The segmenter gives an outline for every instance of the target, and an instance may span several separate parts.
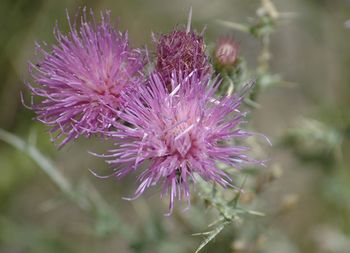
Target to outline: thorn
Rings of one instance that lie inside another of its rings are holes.
[[[192,5],[189,10],[188,19],[186,33],[188,34],[190,32],[191,28],[192,12]]]
[[[200,34],[200,36],[204,36],[204,34],[207,28],[207,25],[205,25],[202,30]]]

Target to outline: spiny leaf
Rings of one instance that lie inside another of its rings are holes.
[[[208,234],[208,236],[206,238],[200,245],[195,252],[196,253],[197,253],[202,249],[211,241],[224,229],[226,225],[230,223],[231,222],[225,222],[221,224],[217,227],[217,228],[209,232],[205,232],[204,234]]]

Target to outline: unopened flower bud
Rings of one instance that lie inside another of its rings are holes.
[[[205,45],[203,36],[193,31],[188,32],[184,30],[174,29],[171,33],[163,34],[156,40],[157,54],[157,59],[156,70],[167,85],[170,83],[173,72],[185,74],[185,75],[195,71],[198,78],[202,79],[208,78],[211,71],[211,67],[209,63],[208,58],[205,52]]]
[[[218,40],[215,50],[214,55],[215,58],[217,63],[222,66],[227,67],[233,66],[237,59],[239,45],[230,37],[223,37]]]

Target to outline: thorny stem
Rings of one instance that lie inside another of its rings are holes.
[[[259,62],[258,73],[262,75],[268,72],[270,67],[269,64],[271,58],[270,49],[269,50],[270,44],[270,36],[271,35],[267,34],[262,37],[262,49],[260,55],[258,59]]]
[[[266,75],[268,75],[270,70],[270,62],[271,58],[270,47],[270,37],[271,33],[269,32],[265,32],[261,35],[260,40],[261,38],[262,47],[261,51],[258,57],[258,66],[257,70],[258,78],[260,79]],[[274,24],[276,20],[280,17],[280,14],[271,0],[261,0],[261,7],[264,11],[265,12],[264,16],[268,17],[271,21]],[[255,86],[253,91],[250,97],[250,99],[254,102],[256,101],[261,89],[260,85],[259,84]]]
[[[257,72],[259,79],[263,77],[264,75],[268,74],[270,66],[269,63],[271,56],[269,48],[270,46],[270,36],[266,33],[262,38],[261,43],[262,41],[262,47],[258,60],[259,66],[258,64]],[[254,104],[255,100],[256,102],[261,90],[261,85],[258,83],[259,84],[255,85],[250,95],[250,99]]]

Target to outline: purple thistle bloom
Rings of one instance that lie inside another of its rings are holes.
[[[100,156],[109,158],[108,163],[117,168],[114,174],[117,178],[141,168],[141,164],[146,165],[138,179],[140,184],[135,192],[135,199],[139,196],[149,187],[161,182],[163,186],[162,195],[170,194],[170,201],[169,208],[171,213],[175,198],[190,200],[190,182],[196,181],[194,174],[200,175],[204,180],[215,182],[224,187],[232,186],[230,176],[217,166],[218,161],[240,170],[242,164],[249,163],[259,164],[260,162],[251,158],[245,153],[250,148],[243,146],[239,146],[236,141],[240,138],[251,136],[253,134],[239,128],[245,114],[238,110],[243,98],[242,96],[225,97],[219,100],[214,98],[214,94],[220,82],[216,80],[212,82],[199,79],[194,71],[184,78],[180,78],[174,73],[171,80],[171,91],[170,95],[161,77],[155,73],[151,75],[148,85],[140,86],[140,92],[127,94],[128,105],[124,111],[120,113],[120,118],[128,122],[127,126],[117,122],[115,126],[117,130],[108,134],[116,141],[116,149],[109,150],[110,154]]]
[[[30,63],[30,72],[34,80],[35,85],[27,84],[32,94],[42,98],[39,103],[32,103],[31,107],[37,114],[37,119],[51,127],[50,131],[53,141],[60,142],[59,146],[61,147],[71,140],[77,138],[82,135],[88,137],[97,132],[105,131],[111,126],[110,121],[118,119],[118,111],[123,107],[124,101],[121,95],[129,89],[133,89],[142,80],[140,71],[143,67],[144,61],[140,50],[133,50],[129,48],[127,33],[122,33],[116,30],[111,24],[109,11],[101,14],[101,22],[97,23],[91,10],[91,22],[87,20],[85,8],[78,30],[75,23],[72,25],[67,14],[70,30],[67,36],[62,34],[56,25],[54,32],[57,42],[48,52],[37,43],[37,53],[41,56],[37,64]]]

